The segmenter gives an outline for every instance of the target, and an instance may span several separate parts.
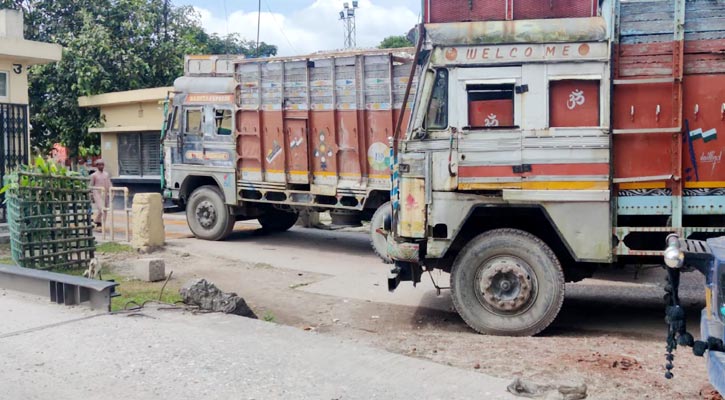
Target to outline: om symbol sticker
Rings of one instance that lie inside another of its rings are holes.
[[[484,126],[487,127],[495,127],[499,126],[499,121],[496,114],[491,113],[485,118],[484,122]]]
[[[586,99],[583,91],[579,89],[576,89],[570,93],[569,98],[567,102],[567,109],[572,110],[575,108],[584,104]]]

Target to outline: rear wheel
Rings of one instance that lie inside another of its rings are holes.
[[[385,264],[392,264],[393,260],[387,255],[387,236],[384,234],[377,231],[380,230],[385,230],[385,224],[386,218],[389,222],[392,217],[391,202],[386,202],[379,207],[372,216],[370,223],[370,235],[371,245],[376,255],[378,255]]]
[[[223,196],[220,190],[214,186],[207,185],[197,188],[189,198],[186,210],[188,225],[194,236],[201,239],[217,241],[226,238],[233,230],[235,219],[230,212],[230,207],[225,204]]]
[[[271,209],[258,218],[259,223],[262,225],[262,229],[267,232],[284,232],[291,228],[296,222],[298,218],[298,213],[275,209]]]
[[[564,277],[561,265],[551,249],[540,239],[526,232],[513,229],[496,229],[477,236],[466,245],[454,262],[451,272],[451,282],[452,296],[455,308],[469,326],[480,333],[496,335],[519,336],[535,335],[550,325],[560,310],[564,297]]]

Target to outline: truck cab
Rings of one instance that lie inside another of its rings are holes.
[[[725,171],[714,167],[723,144],[715,144],[717,130],[725,128],[721,111],[725,109],[725,56],[709,54],[717,62],[702,62],[697,49],[725,44],[725,31],[706,35],[721,9],[709,10],[706,3],[677,0],[636,2],[571,0],[562,8],[530,0],[458,2],[458,7],[442,7],[449,2],[430,1],[418,33],[417,62],[423,66],[408,131],[395,143],[396,179],[388,253],[395,262],[388,281],[392,291],[403,281],[419,282],[423,272],[438,269],[449,272],[454,307],[469,326],[480,333],[504,335],[535,335],[552,323],[563,303],[565,283],[582,280],[604,266],[659,263],[661,241],[672,232],[689,239],[716,236],[725,232],[723,182]]]

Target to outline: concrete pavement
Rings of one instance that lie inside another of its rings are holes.
[[[0,355],[0,397],[6,399],[84,398],[89,399],[131,398],[136,399],[435,399],[514,399],[506,391],[507,381],[471,371],[459,369],[345,342],[338,339],[267,322],[222,314],[192,314],[184,311],[147,308],[137,314],[95,315],[81,308],[67,308],[7,291],[0,295]]]

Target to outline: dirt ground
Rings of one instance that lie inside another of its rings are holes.
[[[202,277],[216,283],[224,290],[236,292],[243,296],[260,318],[324,334],[406,355],[509,379],[520,376],[540,384],[587,383],[589,399],[699,399],[701,390],[707,383],[704,359],[693,356],[688,350],[677,351],[675,361],[675,379],[667,381],[664,377],[666,327],[662,319],[661,291],[657,288],[638,288],[633,285],[607,286],[595,280],[581,284],[567,284],[567,298],[559,318],[540,336],[529,338],[494,337],[474,334],[454,312],[384,303],[310,293],[304,290],[306,286],[328,279],[329,275],[298,271],[292,268],[278,268],[264,262],[250,263],[207,254],[190,255],[182,243],[171,241],[166,249],[152,256],[166,259],[167,272],[174,270],[173,279],[179,284],[193,278]],[[121,273],[131,273],[127,266],[129,260],[141,256],[124,254],[100,254],[103,264]],[[702,305],[696,291],[689,296],[688,316],[696,322]],[[698,325],[691,322],[689,326],[695,335]]]

